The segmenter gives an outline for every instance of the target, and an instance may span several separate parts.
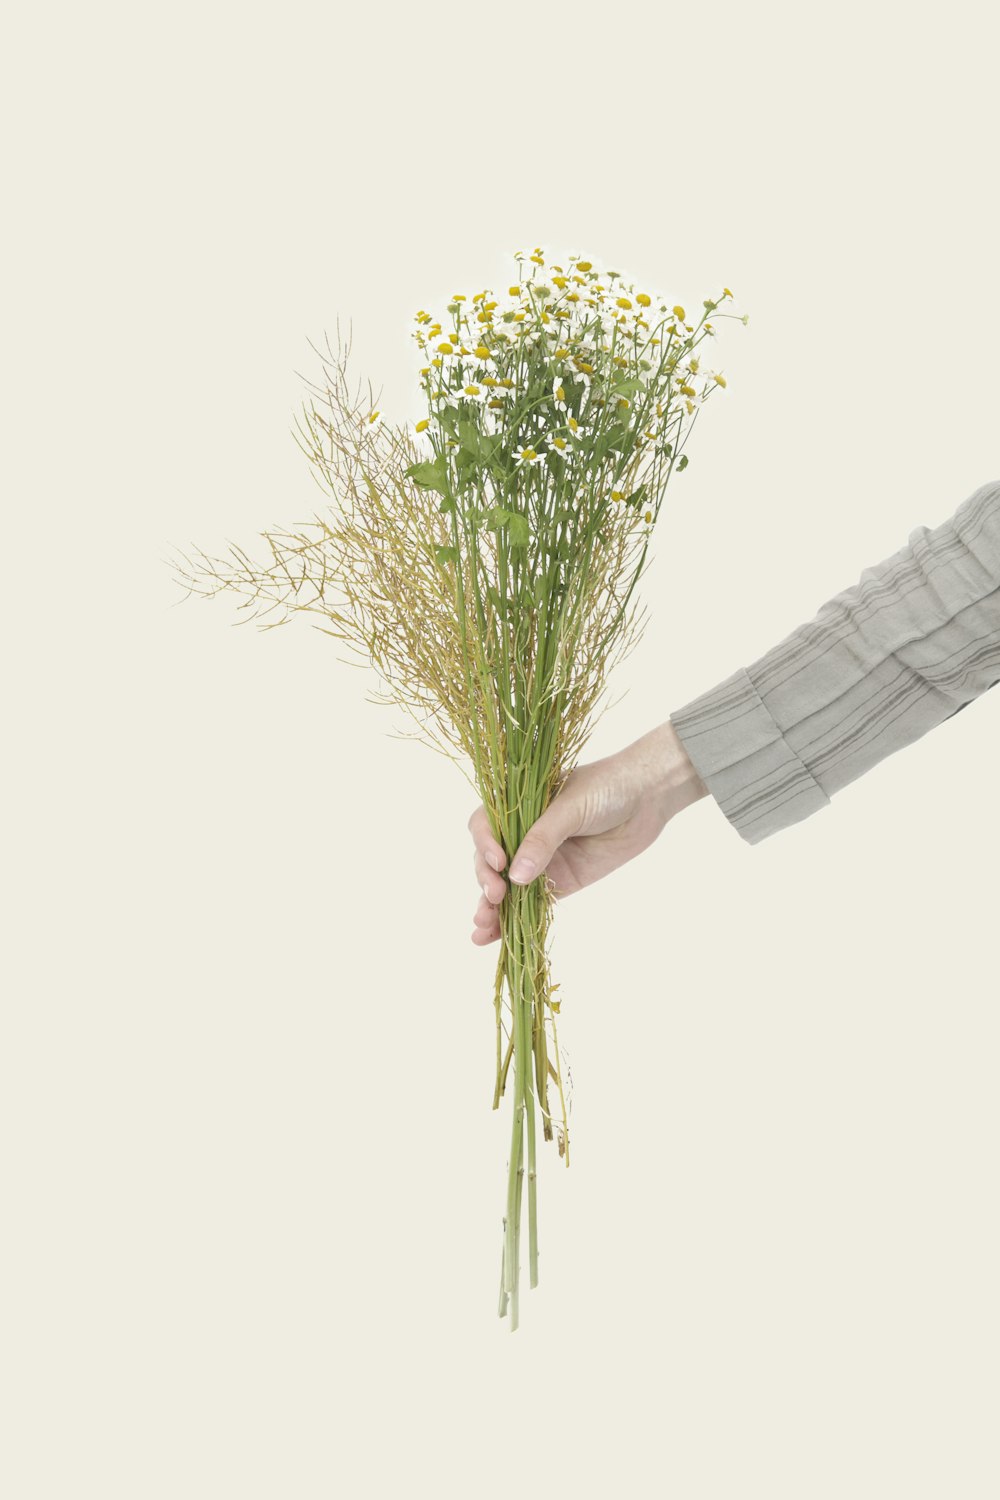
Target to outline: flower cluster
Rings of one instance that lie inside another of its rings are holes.
[[[723,373],[704,368],[694,349],[700,337],[716,334],[709,316],[734,293],[724,287],[719,298],[705,301],[701,320],[692,324],[684,307],[623,281],[616,271],[601,275],[589,260],[571,255],[567,265],[547,265],[541,246],[530,255],[516,251],[521,277],[501,302],[488,287],[470,298],[457,292],[447,307],[447,322],[420,309],[413,336],[429,362],[419,371],[431,415],[417,423],[415,430],[432,440],[433,418],[443,405],[478,409],[478,425],[488,434],[506,432],[515,463],[530,466],[563,459],[586,440],[610,399],[623,419],[642,413],[632,444],[636,451],[663,436],[669,404],[679,398],[688,416],[717,387],[726,387]],[[531,412],[530,431],[522,431],[526,413]]]

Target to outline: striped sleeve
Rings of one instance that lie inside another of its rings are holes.
[[[911,530],[907,544],[881,563],[863,570],[859,582],[832,597],[816,614],[756,660],[671,713],[669,718],[699,776],[738,833],[753,845],[829,804],[832,795],[889,755],[922,736],[1000,681],[1000,480],[979,486],[941,525]]]

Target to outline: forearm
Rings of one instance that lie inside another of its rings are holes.
[[[829,804],[832,794],[972,701],[1000,679],[1000,482],[991,482],[974,491],[948,519],[933,529],[916,526],[903,548],[861,574],[860,581],[837,595],[767,652],[669,716],[697,772],[735,829],[753,844]]]

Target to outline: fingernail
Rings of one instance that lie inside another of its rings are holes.
[[[484,882],[481,887],[484,896],[489,902],[489,891],[487,886]]]
[[[488,851],[486,855],[487,861],[495,871],[500,871],[500,861],[498,855],[492,851]]]
[[[535,873],[535,863],[527,858],[518,858],[511,867],[510,878],[519,883],[528,883]]]

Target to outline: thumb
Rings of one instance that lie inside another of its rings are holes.
[[[582,818],[582,808],[579,799],[559,793],[530,828],[516,850],[509,872],[511,880],[519,884],[528,884],[545,868],[561,844],[579,830]]]

